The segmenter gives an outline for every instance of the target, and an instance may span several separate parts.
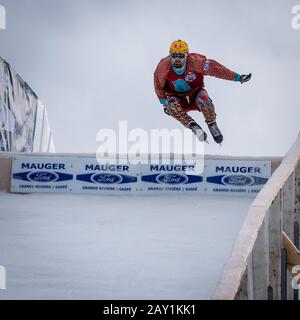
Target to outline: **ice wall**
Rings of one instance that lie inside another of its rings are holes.
[[[0,151],[5,152],[54,152],[54,148],[52,134],[49,125],[47,113],[45,108],[34,92],[29,86],[14,70],[6,61],[0,58]]]

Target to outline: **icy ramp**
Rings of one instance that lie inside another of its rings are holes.
[[[237,237],[249,207],[253,199],[240,197],[204,196],[143,196],[125,197],[55,194],[16,195],[0,193],[0,261],[7,269],[7,291],[0,291],[0,299],[210,299],[219,281],[224,265],[230,254],[234,242]]]

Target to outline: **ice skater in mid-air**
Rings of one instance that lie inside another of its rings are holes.
[[[215,141],[220,144],[223,140],[223,136],[217,125],[215,107],[205,88],[204,81],[204,76],[213,76],[222,79],[234,81],[238,81],[243,84],[251,79],[252,75],[241,75],[228,69],[224,66],[214,60],[208,59],[204,56],[196,53],[189,53],[189,48],[187,43],[182,40],[176,40],[171,45],[169,55],[161,60],[156,69],[154,76],[154,84],[156,93],[167,114],[173,117],[180,122],[187,128],[191,129],[200,141],[207,141],[207,135],[203,129],[188,114],[189,111],[196,110],[202,112],[209,129]]]

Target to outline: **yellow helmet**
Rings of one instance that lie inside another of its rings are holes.
[[[187,53],[189,52],[189,48],[187,43],[185,41],[181,40],[177,40],[173,42],[172,43],[170,48],[170,52],[173,53]]]

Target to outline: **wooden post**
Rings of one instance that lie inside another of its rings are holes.
[[[295,237],[295,180],[295,172],[293,172],[288,179],[285,184],[283,188],[283,229],[286,234],[292,241]],[[291,284],[293,276],[288,272],[286,281],[287,289],[286,287],[287,293],[286,300],[294,300],[294,291]]]
[[[298,250],[300,250],[300,161],[299,161],[296,167],[295,172],[295,211],[294,230],[294,243]],[[294,290],[294,300],[299,300],[299,290]]]
[[[253,286],[253,296],[254,300],[268,300],[268,291],[269,265],[268,261],[269,259],[269,226],[268,215],[267,213],[263,224],[260,230],[252,252],[252,260]]]
[[[282,200],[282,188],[273,201],[269,209],[269,255],[270,259],[269,264],[269,285],[272,289],[273,293],[273,300],[281,300],[281,260],[282,238],[282,217],[283,213]]]
[[[288,284],[288,280],[287,261],[287,249],[283,248],[281,254],[281,300],[286,300],[288,299],[288,295],[289,289],[291,286],[291,284]],[[290,295],[293,295],[293,291],[292,294]]]
[[[294,232],[295,210],[295,172],[293,172],[288,179],[285,184],[283,188],[283,229],[286,234],[290,239],[294,239]]]
[[[248,270],[246,269],[242,278],[239,289],[235,297],[235,300],[248,300]]]
[[[9,154],[3,154],[1,155],[0,156],[0,191],[9,192],[10,192],[11,179],[12,163],[12,156]]]
[[[296,233],[294,237],[294,242],[299,251],[300,249],[300,237],[299,233],[300,221],[300,160],[295,170],[295,227]]]

